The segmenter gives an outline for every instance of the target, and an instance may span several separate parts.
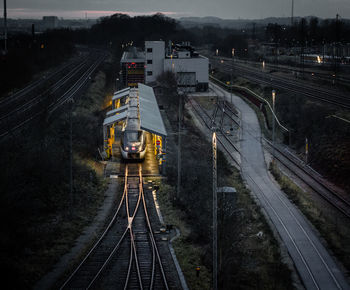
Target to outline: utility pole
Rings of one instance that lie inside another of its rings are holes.
[[[339,55],[339,51],[340,33],[340,27],[339,18],[339,14],[336,14],[336,21],[335,25],[336,31],[336,42],[334,48],[335,51],[334,52],[335,55],[334,60],[334,79],[335,85],[337,82],[338,67]]]
[[[178,123],[178,162],[177,183],[177,199],[181,198],[180,197],[181,187],[181,131],[182,113],[182,94],[183,93],[179,94],[179,99],[178,118],[179,118]]]
[[[74,200],[73,193],[73,159],[72,140],[72,113],[74,100],[75,99],[71,98],[68,100],[70,107],[69,114],[70,132],[69,148],[70,158],[69,180],[70,190],[70,197],[71,213],[72,215],[73,211]]]
[[[231,86],[230,88],[231,100],[231,106],[232,104],[232,88],[233,80],[233,76],[234,62],[235,50],[236,49],[232,48],[232,61],[231,76],[231,84],[230,82]]]
[[[213,290],[217,290],[218,283],[217,282],[218,275],[217,270],[217,237],[217,139],[216,135],[215,128],[213,128],[212,142],[213,160],[213,193]]]
[[[4,0],[4,49],[6,55],[7,52],[7,8],[6,1],[8,0]]]
[[[308,164],[308,160],[309,146],[308,138],[306,136],[305,141],[305,163]]]
[[[273,110],[273,132],[272,136],[273,146],[273,152],[272,157],[274,161],[275,149],[275,98],[276,94],[275,90],[272,90],[272,94]]]
[[[232,90],[233,76],[233,71],[232,73],[233,69],[231,67],[231,75],[230,88],[230,92],[231,104],[232,106]]]
[[[291,15],[291,26],[293,26],[294,18],[294,0],[292,0]]]

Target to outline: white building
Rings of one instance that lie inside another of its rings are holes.
[[[209,62],[208,58],[201,56],[187,43],[173,45],[170,41],[166,48],[164,41],[145,41],[145,45],[144,60],[138,57],[138,61],[144,61],[144,81],[146,84],[150,84],[155,82],[158,76],[167,71],[171,71],[177,76],[179,88],[183,88],[187,91],[207,91],[209,82]],[[127,52],[124,52],[121,62],[122,66],[126,63],[135,63],[135,60],[130,58]],[[123,76],[132,74],[131,67],[126,67],[125,71],[123,71]],[[144,82],[139,79],[138,82]]]
[[[180,45],[172,45],[170,42],[166,50],[164,41],[145,41],[145,50],[146,58],[145,62],[146,66],[145,75],[145,83],[148,84],[155,81],[159,75],[166,71],[171,71],[176,74],[179,87],[186,88],[191,91],[208,91],[209,75],[209,62],[208,58],[201,56],[197,53],[194,50],[187,42]]]
[[[146,69],[145,70],[145,84],[150,83],[156,81],[157,77],[162,73],[164,72],[165,47],[165,45],[164,41],[145,41],[145,56],[146,54],[145,65]]]

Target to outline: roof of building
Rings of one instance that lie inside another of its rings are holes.
[[[125,111],[128,110],[128,106],[126,105],[124,106],[122,106],[116,109],[114,109],[112,110],[107,112],[106,115],[109,116],[111,115],[120,113]]]
[[[121,58],[121,62],[144,62],[145,60],[145,53],[142,51],[137,50],[135,47],[133,47],[128,51],[123,52],[123,54]]]
[[[167,136],[167,134],[158,106],[152,87],[147,86],[140,83],[138,84],[139,94],[139,107],[140,113],[141,129],[142,129],[160,136]]]
[[[110,125],[116,122],[118,122],[127,118],[127,111],[125,111],[121,113],[116,115],[113,115],[104,119],[103,127],[104,126]]]

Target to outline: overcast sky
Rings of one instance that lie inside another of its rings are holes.
[[[227,19],[236,19],[241,18],[256,19],[274,16],[278,17],[291,15],[291,6],[292,0],[7,0],[8,12],[8,16],[13,18],[34,17],[36,18],[45,15],[56,15],[60,17],[71,18],[80,18],[85,17],[85,11],[90,19],[119,12],[126,13],[133,15],[144,14],[152,14],[156,12],[161,12],[173,17],[192,16],[215,16]],[[307,16],[311,15],[326,18],[334,18],[337,13],[343,18],[350,18],[350,0],[294,0],[294,16]],[[3,1],[0,1],[1,9]]]

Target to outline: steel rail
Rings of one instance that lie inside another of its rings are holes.
[[[139,179],[138,184],[139,190],[137,200],[135,207],[131,210],[130,205],[128,187],[130,176],[128,163],[125,168],[125,177],[123,194],[117,210],[108,226],[99,239],[88,253],[83,260],[65,282],[60,289],[64,289],[71,281],[87,260],[97,248],[110,230],[112,226],[115,222],[122,206],[125,202],[125,207],[127,219],[127,225],[121,237],[116,244],[96,273],[89,283],[86,289],[90,289],[94,285],[108,265],[129,232],[130,236],[130,253],[126,276],[124,284],[124,290],[128,289],[133,267],[133,263],[135,262],[137,278],[138,280],[138,289],[144,289],[136,246],[135,236],[133,230],[133,222],[139,212],[141,203],[142,202],[150,240],[150,245],[152,253],[152,269],[151,274],[150,289],[154,288],[156,276],[155,274],[156,268],[156,259],[158,262],[160,271],[163,279],[164,289],[169,289],[167,280],[153,233],[148,213],[147,206],[144,194],[142,170],[141,164],[138,164],[138,177]]]
[[[298,88],[302,87],[304,89],[323,94],[328,94],[328,96],[346,100],[350,100],[347,96],[340,94],[333,90],[325,89],[327,88],[321,89],[318,87],[305,82],[301,82],[297,83],[295,81],[279,76],[274,75],[272,80],[276,80],[278,81]],[[241,70],[252,75],[252,74],[266,82],[266,74],[253,68],[249,68],[245,66],[242,66],[238,65],[237,67]],[[231,70],[232,66],[225,63],[224,64],[220,64],[220,66],[223,66]]]
[[[286,154],[276,146],[273,146],[270,141],[265,138],[263,138],[268,145],[272,148],[275,147],[275,153],[277,152],[300,170],[321,187],[329,193],[329,195],[321,192],[313,185],[309,183],[303,175],[295,171],[288,163],[278,156],[273,156],[277,159],[292,172],[296,175],[311,188],[317,193],[325,200],[334,207],[347,217],[350,218],[350,202],[345,199],[338,194],[334,191],[322,183],[316,178],[311,174],[302,166],[292,158]],[[340,207],[337,202],[341,204]]]
[[[309,74],[315,73],[313,77],[322,80],[331,81],[335,80],[333,74],[335,73],[330,71],[326,72],[317,70],[317,67],[305,67],[303,70],[296,66],[292,66],[280,65],[274,65],[269,62],[265,64],[265,69],[275,70],[287,73],[293,72]],[[244,60],[240,60],[235,57],[234,66],[247,66],[247,62],[250,66],[252,70],[253,69],[261,70],[262,64],[261,62],[257,62]],[[350,81],[350,79],[337,75],[337,82],[346,83],[347,85]],[[224,57],[218,57],[221,59],[228,61],[232,61],[232,58]],[[218,58],[213,57],[209,57],[210,59],[217,60]]]
[[[233,142],[222,132],[224,134],[220,135],[217,135],[217,139],[227,153],[229,153],[230,156],[239,168],[241,166],[239,162],[235,159],[227,147],[220,138],[223,136],[225,140],[229,142],[232,147],[240,154],[241,154],[240,152]],[[201,118],[205,125],[210,131],[212,128],[205,120],[202,115],[197,108],[193,105],[192,100],[190,100],[190,102],[195,111],[200,118]],[[196,102],[197,106],[199,106],[204,114],[208,117],[209,117],[208,113]]]
[[[40,85],[41,85],[47,82],[70,66],[71,66],[80,61],[81,58],[76,59],[78,60],[73,60],[69,63],[64,65],[64,66],[59,68],[47,76],[39,78],[39,79],[32,82],[28,85],[11,95],[9,95],[0,100],[0,107],[4,105],[7,105],[19,99],[20,98],[25,96],[25,94],[29,93]]]
[[[106,235],[110,230],[112,226],[116,222],[118,214],[126,196],[127,188],[127,183],[128,169],[126,166],[125,176],[125,180],[123,194],[116,211],[108,225],[100,237],[81,262],[75,269],[70,276],[66,280],[60,288],[60,289],[64,289],[64,288],[71,280],[80,269],[95,250],[101,243],[101,242],[105,237]]]
[[[91,65],[71,88],[67,91],[59,98],[53,103],[49,106],[49,111],[51,113],[53,112],[62,105],[73,95],[82,87],[83,87],[88,79],[88,78],[95,70],[100,64],[103,60],[105,56],[102,56],[102,57],[98,59],[92,64]]]
[[[133,258],[134,256],[139,285],[140,289],[143,289],[142,279],[140,270],[139,265],[136,248],[135,241],[132,228],[133,222],[134,219],[138,211],[142,196],[142,169],[141,164],[138,164],[139,176],[139,193],[137,203],[133,212],[132,216],[130,216],[129,205],[128,196],[128,192],[126,195],[126,203],[125,203],[128,221],[128,227],[130,235],[130,240],[131,252],[129,262],[127,277],[125,283],[124,289],[128,289],[127,288],[131,274],[131,273]]]
[[[276,87],[274,88],[284,89],[295,93],[302,94],[308,97],[322,101],[330,104],[339,106],[348,109],[350,109],[349,103],[350,99],[349,99],[344,96],[340,96],[333,93],[318,89],[313,87],[309,87],[303,84],[300,90],[300,85],[295,83],[289,82],[283,79],[279,79],[278,77],[274,77],[274,82],[270,80],[266,80],[264,76],[259,75],[255,72],[245,69],[241,69],[249,73],[248,75],[244,75],[243,77],[252,81],[269,85]],[[224,72],[228,72],[229,70],[225,68]],[[341,100],[348,101],[345,103],[341,101]],[[314,92],[319,93],[314,95]],[[237,87],[236,85],[231,87]],[[338,100],[333,99],[337,98]],[[322,96],[319,95],[324,95]]]
[[[76,75],[76,73],[87,63],[87,60],[80,64],[72,70],[70,71],[60,79],[54,84],[44,91],[37,96],[33,98],[28,101],[23,103],[4,115],[0,116],[0,121],[4,119],[9,117],[9,116],[19,112],[23,112],[30,109],[30,108],[44,100],[44,99],[41,98],[47,94],[47,93],[52,94],[58,90],[61,87],[69,80]],[[22,110],[20,110],[24,107],[26,109]]]
[[[165,273],[160,256],[156,242],[154,236],[152,227],[150,221],[148,213],[147,206],[144,193],[143,187],[143,185],[141,189],[142,193],[142,198],[143,204],[146,220],[148,226],[149,232],[151,239],[151,241],[154,247],[156,256],[158,261],[159,268],[160,268],[163,281],[165,289],[169,290],[169,288],[167,280]]]
[[[52,107],[54,108],[49,112],[51,113],[57,109],[61,106],[73,95],[86,83],[87,79],[94,71],[102,61],[103,57],[101,59],[94,64],[96,65],[92,65],[88,71],[84,73],[85,79],[82,80],[82,76],[73,86],[69,88],[68,92],[70,92],[69,96],[65,97],[67,94],[67,92],[62,96],[49,105],[49,108]],[[0,138],[1,138],[7,135],[11,132],[15,131],[37,117],[45,111],[46,111],[46,108],[43,108],[18,124],[10,129],[0,134]],[[60,103],[55,103],[58,102]]]

